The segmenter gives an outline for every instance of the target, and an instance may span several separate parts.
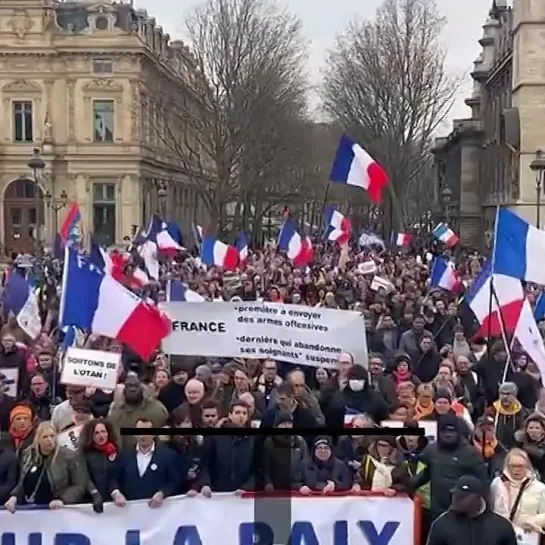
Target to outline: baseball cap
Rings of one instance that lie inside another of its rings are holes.
[[[475,494],[483,497],[485,493],[483,483],[477,478],[470,475],[463,475],[457,480],[455,487],[450,491],[454,493]]]

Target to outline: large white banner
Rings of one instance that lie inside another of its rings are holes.
[[[160,305],[171,320],[172,332],[163,342],[163,349],[169,354],[223,357],[272,358],[301,365],[335,367],[340,352],[351,352],[356,362],[367,366],[367,349],[364,320],[358,312],[263,302],[213,303],[168,302]]]
[[[414,545],[414,503],[407,498],[364,497],[358,496],[336,497],[317,497],[289,499],[246,499],[227,494],[218,494],[209,499],[180,497],[168,499],[161,508],[151,509],[145,501],[132,502],[122,509],[110,504],[106,505],[104,513],[96,515],[89,506],[65,507],[56,511],[20,511],[12,515],[4,511],[0,513],[0,545],[219,545],[266,545],[286,543],[293,545]]]

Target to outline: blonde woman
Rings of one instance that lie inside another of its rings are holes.
[[[80,502],[84,497],[87,487],[87,477],[84,465],[80,461],[76,453],[58,445],[56,429],[51,422],[41,422],[37,428],[33,442],[24,452],[21,461],[21,471],[19,481],[5,505],[9,512],[14,513],[17,505],[27,504],[42,505],[48,505],[50,509],[57,509],[66,504],[74,504]]]
[[[514,448],[507,453],[502,474],[494,479],[491,485],[491,501],[494,512],[506,518],[515,526],[527,531],[540,531],[545,521],[545,484],[539,481],[534,471],[527,453],[521,449]]]

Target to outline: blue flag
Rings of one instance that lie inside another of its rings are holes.
[[[537,299],[534,311],[534,317],[536,321],[539,321],[545,319],[545,298],[544,293],[541,293]]]

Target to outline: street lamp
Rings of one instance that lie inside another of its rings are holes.
[[[159,214],[162,220],[166,220],[166,209],[167,191],[164,182],[158,182],[157,194],[159,211]]]
[[[530,164],[531,170],[535,173],[536,179],[536,222],[539,229],[541,228],[540,217],[541,195],[542,190],[545,184],[545,157],[542,150],[538,149],[536,152],[534,160]]]
[[[53,231],[56,235],[58,228],[58,211],[65,207],[68,201],[68,196],[65,190],[63,190],[59,197],[53,197],[49,191],[47,191],[44,197],[47,208],[54,211],[54,227]]]
[[[450,220],[450,204],[452,197],[452,193],[451,189],[447,186],[446,185],[442,192],[442,198],[445,209],[445,215],[446,223],[449,224]]]
[[[42,191],[39,182],[45,168],[45,162],[40,153],[40,148],[33,148],[33,154],[29,160],[27,165],[31,170],[33,174],[33,180],[35,184],[36,215],[35,220],[35,254],[38,258],[40,251],[40,207],[42,206],[41,199]]]

